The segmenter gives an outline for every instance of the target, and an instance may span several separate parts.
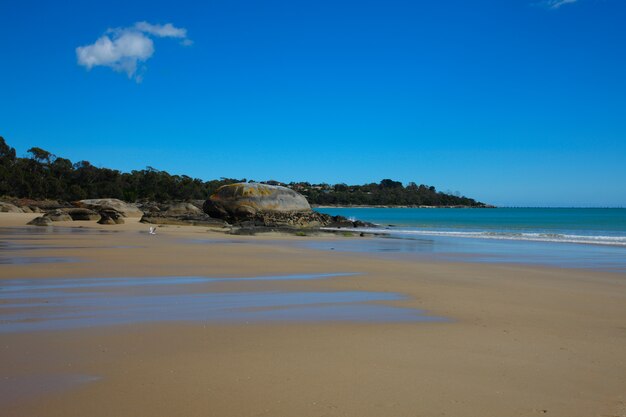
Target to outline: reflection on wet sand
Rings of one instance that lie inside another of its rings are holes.
[[[138,322],[163,321],[256,322],[343,321],[376,322],[444,321],[441,317],[426,316],[421,310],[396,307],[385,303],[405,299],[402,295],[396,293],[357,291],[306,292],[302,291],[263,291],[211,292],[211,284],[219,282],[237,282],[303,280],[320,279],[354,275],[343,273],[333,274],[308,274],[236,278],[206,277],[91,278],[67,279],[23,279],[3,281],[0,291],[0,333],[67,329]]]

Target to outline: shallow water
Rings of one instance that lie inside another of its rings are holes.
[[[50,226],[43,227],[41,226],[25,226],[21,227],[0,227],[0,235],[14,236],[29,235],[27,236],[40,235],[71,234],[89,234],[112,233],[119,233],[119,230],[109,230],[80,227],[72,227]]]
[[[13,256],[11,257],[0,257],[0,264],[21,265],[26,265],[48,263],[59,263],[76,262],[80,262],[82,261],[76,258],[64,257],[33,257]]]
[[[211,289],[211,284],[219,282],[240,282],[327,279],[354,274],[338,274],[310,274],[234,278],[212,277],[87,278],[71,279],[22,279],[2,281],[0,289],[0,333],[56,330],[157,321],[254,322],[265,322],[352,321],[369,322],[446,321],[439,317],[428,316],[419,310],[391,306],[384,303],[406,299],[402,295],[394,293],[355,291],[331,291],[327,292],[281,291],[205,292]]]
[[[498,263],[509,263],[569,268],[588,269],[602,271],[626,273],[626,250],[621,247],[611,247],[548,242],[506,241],[494,241],[490,240],[433,236],[414,239],[391,237],[357,238],[348,238],[341,240],[326,241],[320,240],[302,241],[297,244],[308,249],[362,253],[369,253],[377,256],[404,259],[463,262]]]
[[[40,245],[31,243],[27,243],[8,241],[2,240],[4,241],[0,241],[0,265],[26,265],[48,263],[80,262],[79,259],[70,257],[46,256],[30,256],[16,255],[14,252],[51,249],[81,249],[81,247],[55,246],[51,245]]]

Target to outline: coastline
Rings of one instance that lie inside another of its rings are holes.
[[[358,291],[402,294],[402,298],[375,304],[423,310],[430,315],[447,318],[447,322],[406,322],[302,321],[244,323],[177,321],[142,322],[71,329],[2,334],[4,350],[0,365],[9,382],[34,380],[23,395],[2,403],[6,416],[217,415],[379,416],[406,415],[548,415],[568,416],[619,415],[626,410],[626,343],[623,318],[626,314],[626,285],[623,274],[522,265],[382,259],[363,254],[305,249],[293,243],[311,241],[346,241],[346,237],[330,235],[321,237],[266,234],[255,236],[231,236],[194,226],[160,226],[156,236],[147,235],[147,226],[130,220],[124,225],[103,226],[90,222],[59,222],[52,233],[24,223],[37,214],[0,214],[0,239],[13,245],[9,256],[71,258],[78,262],[0,264],[0,284],[6,280],[25,279],[40,281],[56,278],[175,277],[225,277],[224,282],[194,286],[194,294],[289,292],[324,293]],[[299,274],[330,274],[355,273],[326,279],[262,282],[228,281],[228,278]],[[44,389],[36,377],[62,378],[74,375],[85,375],[96,378],[55,391]],[[98,295],[114,294],[107,290],[95,290]]]
[[[478,206],[458,205],[442,205],[438,206],[418,205],[319,205],[311,204],[311,208],[315,209],[318,208],[385,208],[417,208],[426,209],[449,208],[478,209],[493,208],[497,208],[497,206],[489,205]]]

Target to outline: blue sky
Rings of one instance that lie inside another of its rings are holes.
[[[26,0],[0,0],[0,134],[22,155],[34,145],[75,161],[88,160],[93,164],[127,171],[148,166],[205,179],[229,177],[263,180],[363,183],[389,178],[428,184],[499,205],[548,206],[626,206],[626,2],[620,0],[535,1],[531,0],[452,1],[249,1],[105,2],[38,2]],[[92,45],[105,35],[117,47],[108,56]],[[124,49],[120,46],[127,35],[137,41]]]

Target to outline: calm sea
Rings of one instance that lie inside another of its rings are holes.
[[[422,209],[400,208],[319,208],[320,212],[371,222],[378,226],[365,230],[386,233],[389,238],[395,238],[400,246],[399,252],[427,253],[458,258],[469,256],[474,260],[494,262],[515,262],[626,271],[626,209],[574,208],[507,208],[485,209]],[[384,244],[393,253],[391,241],[386,240]],[[408,243],[414,241],[414,246]]]

